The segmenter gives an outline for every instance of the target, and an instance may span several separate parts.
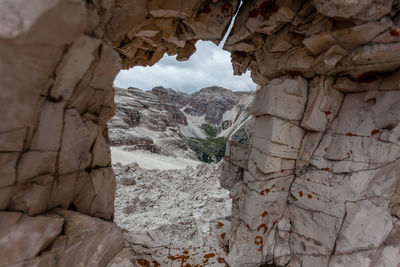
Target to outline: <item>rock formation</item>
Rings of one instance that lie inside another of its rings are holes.
[[[141,261],[157,262],[162,266],[198,265],[204,262],[206,266],[226,266],[225,261],[229,237],[231,204],[228,191],[220,186],[219,178],[221,171],[221,162],[216,164],[199,164],[195,167],[188,166],[184,169],[156,170],[147,170],[140,167],[135,163],[127,165],[122,165],[118,163],[113,165],[117,180],[117,189],[115,205],[115,222],[124,229],[126,239],[134,245],[130,246],[131,254]]]
[[[224,48],[231,52],[234,71],[238,75],[250,69],[253,79],[259,86],[251,112],[256,116],[255,132],[248,150],[236,144],[229,148],[226,164],[232,165],[230,178],[223,184],[230,188],[234,202],[230,252],[226,260],[230,266],[257,266],[262,263],[292,266],[394,266],[400,262],[399,228],[400,208],[399,186],[400,176],[400,52],[399,0],[326,0],[292,1],[246,0],[241,6]],[[114,113],[112,80],[121,68],[152,65],[165,54],[177,55],[177,60],[186,60],[194,53],[196,40],[210,40],[219,44],[238,6],[239,0],[190,0],[186,1],[142,0],[29,0],[2,0],[0,4],[0,68],[2,75],[0,82],[0,211],[0,266],[104,266],[120,262],[124,254],[121,231],[111,222],[114,210],[115,179],[111,166],[106,122]],[[133,259],[136,265],[150,266],[150,262],[141,262]]]
[[[222,154],[218,159],[223,158],[226,140],[230,138],[237,141],[248,144],[253,130],[254,121],[249,112],[250,106],[254,97],[253,92],[233,92],[228,89],[214,86],[202,89],[192,94],[177,92],[170,88],[156,87],[147,92],[131,87],[127,89],[115,88],[115,99],[116,109],[115,116],[109,120],[108,125],[111,146],[120,146],[125,150],[144,150],[169,156],[190,158],[194,159],[208,157],[213,161],[217,160],[215,154]]]

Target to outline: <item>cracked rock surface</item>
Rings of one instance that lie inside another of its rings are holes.
[[[241,267],[274,264],[280,266],[397,266],[400,261],[400,196],[399,192],[400,170],[400,4],[398,0],[328,0],[290,1],[245,0],[240,7],[237,0],[208,1],[204,0],[101,0],[82,1],[68,0],[2,0],[0,4],[0,151],[0,266],[105,266],[132,265],[130,250],[124,246],[122,232],[113,223],[116,183],[111,164],[107,122],[115,112],[113,80],[121,68],[154,65],[164,54],[177,55],[176,60],[186,60],[194,53],[196,40],[209,40],[219,45],[236,11],[236,19],[224,47],[231,55],[234,74],[241,74],[250,69],[253,81],[259,85],[252,110],[255,120],[255,133],[248,149],[232,142],[228,147],[220,184],[229,189],[233,198],[231,231],[229,235],[229,252],[226,258],[227,265]],[[141,261],[138,266],[157,266],[155,262]],[[173,252],[170,257],[181,259],[187,255]]]

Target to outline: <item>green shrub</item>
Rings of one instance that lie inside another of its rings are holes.
[[[212,124],[202,124],[201,127],[200,127],[209,138],[215,138],[218,134],[220,131],[220,127],[211,125]]]
[[[225,137],[219,137],[215,138],[204,138],[206,139],[198,138],[190,138],[186,140],[189,147],[196,152],[198,158],[202,161],[207,163],[220,161],[224,157],[226,144],[228,139]]]

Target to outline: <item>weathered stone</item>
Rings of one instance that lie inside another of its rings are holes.
[[[323,33],[312,35],[309,37],[303,40],[303,43],[308,50],[315,55],[318,55],[327,50],[333,45],[337,42],[333,37],[331,33],[329,32],[323,32]]]
[[[248,146],[233,141],[229,141],[226,146],[225,158],[226,157],[228,157],[229,162],[233,163],[235,165],[240,167],[244,169],[247,165],[248,151]]]
[[[249,158],[249,164],[255,164],[259,170],[266,174],[276,172],[280,172],[286,170],[290,170],[294,168],[295,162],[294,160],[285,159],[277,157],[270,156],[260,151],[255,148],[252,148]]]
[[[328,79],[320,78],[318,82],[318,78],[312,83],[310,85],[308,100],[306,109],[303,117],[301,123],[301,127],[310,130],[314,131],[321,132],[325,131],[328,123],[336,116],[342,102],[343,98],[343,94],[336,90],[331,87],[332,80]]]
[[[378,19],[391,11],[392,1],[388,0],[381,1],[373,0],[363,1],[359,0],[355,1],[339,0],[332,1],[314,0],[317,10],[325,15],[335,17],[339,17],[350,18],[360,20],[370,21]]]
[[[33,258],[50,245],[62,231],[63,224],[63,220],[61,216],[53,215],[42,215],[33,217],[17,212],[0,212],[0,222],[1,227],[0,232],[0,252],[2,265],[8,265]]]
[[[364,250],[377,248],[388,236],[393,227],[392,220],[390,214],[385,207],[385,203],[384,199],[375,198],[377,199],[364,200],[353,203],[346,203],[346,209],[347,213],[337,241],[336,251],[340,253],[345,253],[354,252],[358,250]]]
[[[125,34],[132,35],[148,22],[146,20],[148,15],[147,2],[146,0],[133,1],[127,0],[119,0],[117,6],[113,6],[110,10],[112,17],[111,21],[107,26],[107,32],[110,37],[111,41],[118,41],[122,40]],[[126,12],[126,10],[130,10],[130,12]]]
[[[9,204],[10,201],[14,191],[14,187],[13,186],[9,186],[7,187],[1,187],[0,190],[0,210],[4,210],[8,208]]]
[[[250,110],[250,114],[257,116],[267,114],[290,120],[301,120],[307,99],[307,81],[300,76],[295,77],[297,78],[292,79],[288,77],[275,79],[270,82],[256,92],[255,100]]]
[[[334,69],[335,67],[347,53],[348,52],[341,47],[342,46],[337,45],[333,45],[333,46],[329,48],[329,50],[317,57],[314,61],[312,67],[313,71],[318,74],[325,74]]]
[[[134,267],[134,266],[131,259],[132,257],[132,253],[128,248],[124,248],[114,256],[114,258],[108,263],[106,267]]]
[[[0,175],[0,187],[2,187],[14,184],[16,180],[16,174],[17,162],[19,158],[19,153],[0,153],[0,164],[1,168]]]
[[[92,149],[93,158],[92,161],[91,166],[92,168],[99,167],[105,167],[111,164],[111,156],[109,147],[108,147],[105,139],[101,130],[102,129],[98,129],[96,140]]]
[[[47,102],[42,108],[38,126],[37,126],[35,134],[31,143],[31,149],[43,151],[58,151],[60,146],[62,131],[63,123],[64,103],[57,103]]]
[[[29,179],[39,175],[50,174],[54,174],[56,170],[57,152],[50,152],[28,151],[22,155],[20,160],[18,164],[18,183],[23,183]]]
[[[386,18],[382,18],[382,19],[378,21],[370,22],[352,27],[342,29],[338,30],[332,32],[332,36],[345,48],[349,49],[353,49],[361,45],[365,44],[369,42],[373,39],[379,34],[383,32],[392,26],[392,21]]]
[[[10,152],[13,151],[22,151],[25,137],[26,137],[27,131],[25,128],[21,128],[16,130],[12,130],[8,132],[0,133],[0,151]]]
[[[50,198],[51,190],[52,185],[54,177],[50,175],[44,175],[33,179],[28,183],[26,183],[17,188],[18,191],[12,196],[10,204],[10,210],[17,210],[26,212],[30,215],[35,215],[43,212],[47,210]]]
[[[3,11],[0,18],[2,26],[0,33],[1,37],[7,39],[14,39],[18,38],[20,42],[39,43],[53,45],[59,45],[66,44],[72,41],[83,33],[85,25],[85,7],[83,3],[74,1],[61,1],[37,0],[26,3],[20,0],[14,1],[3,1],[0,6]],[[63,29],[62,33],[58,29]]]
[[[56,72],[56,77],[55,82],[50,92],[51,96],[55,99],[67,101],[70,98],[76,85],[81,79],[88,69],[96,56],[97,50],[101,42],[97,39],[92,38],[88,36],[82,36],[73,43],[66,54],[58,66]]]
[[[25,45],[10,45],[3,41],[0,44],[0,51],[2,56],[0,60],[0,71],[3,73],[8,73],[7,78],[1,80],[0,86],[1,90],[0,109],[1,119],[3,122],[0,126],[0,132],[6,132],[22,128],[34,126],[40,113],[41,104],[43,103],[43,99],[39,94],[46,91],[49,86],[50,78],[57,63],[62,54],[62,48],[53,46],[42,46],[37,44]],[[29,80],[25,79],[29,76]]]
[[[79,213],[61,209],[56,209],[55,213],[62,216],[65,221],[63,236],[60,236],[53,244],[51,248],[51,252],[56,254],[58,259],[57,264],[64,267],[71,266],[77,266],[81,264],[88,266],[106,266],[123,247],[124,245],[122,233],[120,229],[112,223],[88,216]]]
[[[115,196],[114,194],[116,185],[115,178],[114,174],[111,168],[104,168],[92,170],[89,174],[95,195],[90,207],[90,214],[94,214],[92,215],[110,220],[112,218],[114,210],[114,200]]]
[[[103,42],[100,49],[101,56],[96,66],[93,71],[93,77],[89,85],[94,88],[99,89],[107,90],[111,91],[113,87],[113,83],[112,82],[117,74],[121,68],[121,60],[117,53],[113,50],[111,46]]]
[[[78,173],[66,174],[68,175],[59,176],[55,178],[52,185],[50,198],[49,203],[49,208],[57,207],[61,207],[66,209],[70,207],[70,203],[71,204],[75,198],[78,192],[78,188],[77,181]]]
[[[79,170],[80,162],[80,158],[84,152],[83,149],[84,148],[88,138],[88,131],[85,125],[82,121],[80,115],[76,110],[72,109],[66,109],[64,115],[64,126],[61,145],[61,148],[58,160],[58,172],[60,175],[78,171]]]
[[[272,116],[264,116],[256,119],[255,123],[253,139],[252,145],[259,150],[271,156],[289,159],[296,159],[301,143],[304,134],[304,130],[294,124]]]
[[[329,255],[334,248],[336,237],[340,228],[340,219],[332,216],[317,212],[313,212],[299,208],[293,205],[290,205],[291,222],[293,226],[292,230],[294,234],[291,237],[290,246],[295,254],[312,254]]]

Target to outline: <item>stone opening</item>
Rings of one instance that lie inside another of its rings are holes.
[[[249,150],[233,144],[228,147],[223,183],[230,189],[233,200],[233,220],[226,262],[231,266],[257,266],[262,263],[291,266],[388,266],[399,261],[399,141],[399,26],[399,1],[275,1],[245,1],[224,48],[231,52],[234,71],[238,74],[250,69],[254,81],[259,85],[251,112],[256,116],[255,131]],[[192,53],[195,40],[201,39],[219,42],[238,5],[238,1],[187,1],[137,0],[73,1],[35,0],[29,1],[3,0],[0,5],[0,68],[2,72],[0,114],[0,151],[1,173],[0,196],[0,241],[1,265],[34,266],[104,266],[123,262],[129,265],[160,266],[160,262],[150,262],[133,256],[125,246],[121,231],[112,223],[115,180],[111,167],[106,123],[114,111],[112,80],[120,69],[140,65],[153,65],[164,53],[177,54],[180,59],[187,59]],[[216,256],[205,254],[203,266]],[[171,260],[180,263],[184,257],[171,255]]]
[[[128,87],[124,89],[115,87],[115,99],[116,111],[114,116],[108,123],[112,160],[117,182],[115,203],[114,222],[125,230],[125,238],[136,245],[130,247],[140,260],[151,262],[155,260],[165,265],[174,264],[174,258],[192,265],[203,263],[205,255],[216,255],[207,260],[207,264],[213,266],[225,266],[225,258],[229,248],[230,218],[232,201],[227,190],[221,187],[219,179],[222,169],[222,159],[225,153],[227,139],[236,140],[248,145],[250,141],[254,121],[248,113],[254,94],[246,90],[247,84],[252,83],[249,76],[234,77],[230,60],[230,54],[214,44],[199,41],[196,45],[196,51],[187,62],[176,62],[175,56],[165,57],[151,67],[136,67],[123,73],[123,78],[116,78],[113,84]],[[217,85],[234,86],[235,92]],[[188,82],[174,80],[181,78],[180,71]],[[204,150],[195,145],[200,142],[206,146]],[[169,76],[160,80],[160,70],[162,79],[167,71]],[[126,83],[127,75],[134,76]],[[207,81],[196,80],[196,75]],[[151,77],[151,81],[142,81],[147,77]],[[221,143],[218,149],[217,142]]]

